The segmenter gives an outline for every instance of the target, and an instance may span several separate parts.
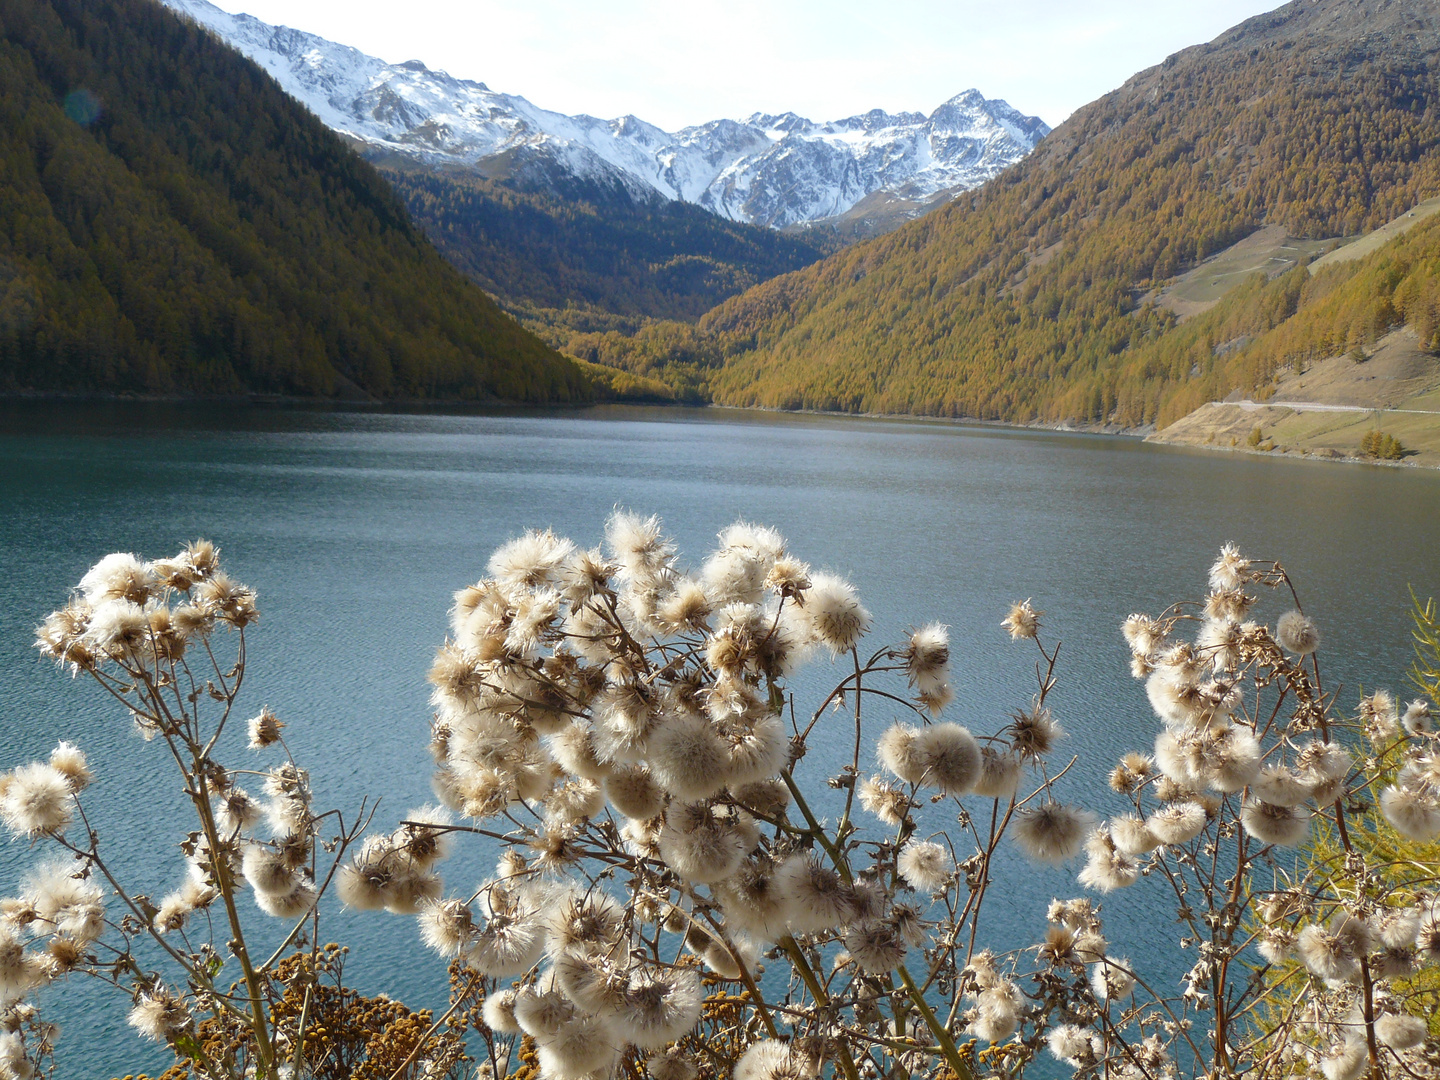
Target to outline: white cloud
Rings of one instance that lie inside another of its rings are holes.
[[[971,85],[1056,125],[1070,112],[1180,48],[1209,40],[1233,24],[1275,6],[1275,0],[1215,0],[1203,5],[1169,0],[916,0],[887,4],[866,0],[503,0],[219,0],[220,6],[329,37],[392,61],[414,59],[564,112],[585,112],[605,117],[632,113],[667,129],[757,111],[793,111],[820,120],[877,108],[926,111]]]

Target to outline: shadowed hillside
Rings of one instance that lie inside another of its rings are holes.
[[[828,229],[797,235],[726,220],[693,204],[657,198],[641,204],[629,193],[552,179],[546,187],[524,184],[522,177],[492,178],[457,169],[432,169],[389,159],[378,163],[418,225],[449,260],[535,330],[562,342],[575,332],[636,329],[650,319],[695,320],[719,303],[769,278],[807,266],[842,246]]]

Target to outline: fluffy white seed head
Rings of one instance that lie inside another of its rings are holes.
[[[93,775],[84,752],[74,744],[62,740],[50,754],[49,765],[65,778],[72,792],[77,794],[85,789],[93,779]]]
[[[837,654],[844,652],[855,646],[868,630],[871,622],[871,615],[860,603],[852,584],[833,574],[818,572],[811,575],[811,587],[805,592],[804,602],[797,610],[797,617],[817,642]]]
[[[1110,892],[1133,885],[1140,875],[1140,864],[1136,858],[1118,849],[1108,828],[1102,827],[1092,831],[1085,845],[1088,857],[1086,866],[1082,870],[1078,879],[1082,885],[1103,892]]]
[[[1209,573],[1209,582],[1212,589],[1221,590],[1231,590],[1240,588],[1249,580],[1250,563],[1240,553],[1236,545],[1228,542],[1222,548],[1216,561],[1212,566]]]
[[[661,858],[678,874],[689,882],[706,883],[718,881],[732,874],[753,844],[736,822],[719,817],[711,808],[703,804],[671,803],[666,812],[664,825],[660,830],[656,842]]]
[[[918,891],[932,894],[942,890],[954,868],[954,862],[946,848],[936,842],[911,839],[899,852],[896,864],[899,874],[910,886]]]
[[[1400,719],[1403,730],[1412,736],[1428,734],[1434,730],[1434,720],[1430,703],[1426,699],[1418,698],[1411,701]]]
[[[1207,815],[1204,807],[1193,801],[1185,800],[1170,803],[1158,809],[1146,819],[1146,824],[1152,834],[1163,844],[1183,844],[1193,840],[1206,827]]]
[[[1309,831],[1309,813],[1292,806],[1280,806],[1252,798],[1245,800],[1241,812],[1241,821],[1246,831],[1262,843],[1294,848],[1303,842]]]
[[[29,837],[63,833],[72,821],[74,810],[73,788],[67,775],[49,763],[35,762],[18,768],[4,778],[3,793],[0,797],[0,818],[13,833]]]
[[[1368,1065],[1368,1051],[1363,1038],[1352,1038],[1331,1045],[1322,1055],[1320,1061],[1321,1070],[1326,1080],[1357,1080],[1365,1071]]]
[[[1161,842],[1150,829],[1144,819],[1134,815],[1118,817],[1109,823],[1109,830],[1116,849],[1127,855],[1139,855],[1153,850]]]
[[[751,1045],[736,1063],[732,1075],[733,1080],[810,1080],[820,1075],[820,1063],[817,1057],[799,1051],[792,1044],[776,1040],[762,1040]]]
[[[658,784],[675,797],[687,801],[698,801],[717,795],[730,780],[728,751],[721,735],[705,717],[693,714],[684,714],[669,719],[650,738],[648,763],[651,774]]]
[[[1302,930],[1297,939],[1297,953],[1301,961],[1311,973],[1324,980],[1345,981],[1358,977],[1360,970],[1359,960],[1367,952],[1370,941],[1369,927],[1363,919],[1341,913],[1334,918],[1329,925],[1311,924]]]
[[[643,1050],[658,1050],[682,1037],[693,1029],[699,1018],[704,996],[699,976],[694,970],[673,969],[662,971],[639,970],[632,973],[624,986],[620,1006],[612,1019],[615,1029],[624,1040]]]
[[[1279,617],[1276,628],[1276,640],[1285,651],[1301,656],[1309,655],[1317,650],[1320,644],[1320,634],[1313,620],[1297,610],[1290,610]]]
[[[426,903],[421,909],[418,918],[422,940],[443,957],[452,957],[460,955],[470,947],[475,933],[474,915],[468,904],[459,898]]]
[[[1012,640],[1033,639],[1037,636],[1040,624],[1040,620],[1044,613],[1034,607],[1031,600],[1029,599],[1014,604],[1001,624],[1003,629],[1010,634]]]
[[[556,762],[569,774],[593,780],[603,780],[610,770],[610,765],[602,760],[597,750],[592,730],[587,724],[577,721],[569,724],[549,739],[550,752]]]
[[[926,764],[916,745],[917,730],[909,725],[897,723],[888,728],[881,736],[877,744],[877,759],[882,766],[901,780],[914,784],[920,783],[925,778]]]
[[[932,623],[912,631],[903,654],[909,683],[922,695],[949,696],[948,684],[950,655],[948,629],[940,623]]]
[[[125,601],[142,606],[153,595],[159,583],[153,569],[142,560],[130,553],[113,553],[101,559],[81,579],[78,590],[93,607],[109,601]]]
[[[1427,1034],[1427,1025],[1421,1017],[1401,1014],[1388,1014],[1379,1018],[1375,1023],[1375,1032],[1377,1040],[1382,1044],[1394,1050],[1404,1050],[1413,1048],[1423,1042]]]
[[[1010,798],[1016,793],[1022,774],[1023,764],[1018,757],[1010,753],[997,751],[989,747],[982,747],[979,774],[971,790],[980,797],[1005,800]]]
[[[1046,1039],[1046,1044],[1051,1054],[1061,1061],[1077,1069],[1093,1062],[1097,1055],[1089,1034],[1075,1025],[1061,1025],[1052,1029]]]
[[[1275,806],[1296,806],[1310,796],[1310,786],[1298,772],[1283,765],[1271,765],[1261,769],[1252,785],[1252,792],[1256,798]]]
[[[498,1034],[512,1036],[521,1034],[522,1030],[515,1017],[516,990],[512,989],[496,990],[486,997],[482,1010],[482,1017],[486,1025]]]
[[[1384,690],[1378,690],[1360,700],[1359,712],[1364,731],[1371,740],[1383,743],[1395,739],[1401,732],[1398,706],[1392,694]]]
[[[267,894],[257,890],[253,894],[257,906],[268,915],[279,919],[292,920],[307,915],[313,908],[318,899],[318,894],[308,874],[296,875],[295,886],[290,893],[282,894]]]
[[[1213,774],[1208,779],[1209,786],[1220,791],[1230,793],[1237,792],[1252,782],[1257,776],[1262,758],[1262,750],[1256,737],[1248,728],[1238,725],[1233,725],[1224,731],[1217,741]]]
[[[574,546],[569,540],[558,537],[550,530],[541,531],[530,529],[520,536],[504,544],[492,554],[488,566],[489,573],[502,585],[510,589],[538,588],[559,582],[563,572],[574,552]]]
[[[792,912],[791,895],[784,882],[778,878],[776,865],[766,858],[756,856],[745,860],[731,876],[711,886],[725,913],[727,930],[737,930],[759,941],[774,941],[784,933]]]
[[[606,1018],[578,1013],[558,1033],[538,1040],[538,1058],[542,1075],[553,1080],[589,1080],[597,1074],[608,1075],[623,1050],[623,1041]]]
[[[899,787],[874,776],[867,776],[858,781],[856,789],[857,795],[863,809],[873,814],[887,825],[899,825],[912,805],[908,795]]]
[[[643,764],[616,766],[605,779],[605,791],[610,801],[619,812],[629,818],[643,820],[655,817],[663,808],[665,793]]]
[[[1130,995],[1136,984],[1131,961],[1123,959],[1104,959],[1094,966],[1091,976],[1091,986],[1097,998],[1104,1001],[1121,999]]]
[[[816,932],[833,929],[842,925],[855,915],[852,899],[837,873],[809,855],[795,854],[785,860],[776,871],[776,883],[781,895],[785,897],[790,914],[790,926],[798,932]]]
[[[1380,807],[1384,817],[1396,831],[1408,839],[1423,843],[1440,836],[1440,799],[1430,792],[1418,788],[1396,784],[1386,787],[1380,794]]]
[[[1283,963],[1293,955],[1296,939],[1293,933],[1283,928],[1269,927],[1262,932],[1257,943],[1257,949],[1262,957],[1269,963],[1278,965]]]
[[[936,788],[945,795],[958,796],[970,792],[980,774],[981,756],[978,744],[969,730],[956,723],[941,723],[923,727],[915,734],[910,750],[923,766],[921,784]]]
[[[189,1011],[184,1002],[162,986],[138,995],[127,1017],[128,1023],[146,1038],[159,1042],[168,1042],[187,1027],[191,1019]]]
[[[699,1080],[699,1069],[692,1055],[679,1047],[673,1047],[664,1053],[655,1055],[647,1059],[645,1065],[650,1080]]]
[[[264,749],[280,741],[282,729],[286,726],[268,706],[262,708],[261,712],[249,720],[247,725],[248,745],[251,749]]]
[[[1097,825],[1098,817],[1090,811],[1054,802],[1046,802],[1036,806],[1028,806],[1018,811],[1014,831],[1014,837],[1024,853],[1029,857],[1043,863],[1058,864],[1070,858],[1080,850],[1088,834]]]

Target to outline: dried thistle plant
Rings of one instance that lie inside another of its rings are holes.
[[[141,727],[175,747],[202,822],[190,852],[208,870],[167,908],[129,898],[110,877],[96,847],[66,840],[90,773],[71,745],[5,779],[0,812],[11,829],[68,847],[80,871],[7,904],[0,974],[11,988],[60,954],[97,968],[101,946],[125,957],[140,932],[169,946],[194,911],[232,901],[243,880],[266,911],[298,918],[291,961],[270,960],[228,995],[206,982],[219,947],[175,949],[186,985],[174,991],[127,970],[137,1022],[167,1040],[194,1076],[334,1075],[335,1056],[305,1058],[308,989],[325,963],[312,920],[326,879],[349,906],[415,916],[423,942],[451,963],[452,1008],[427,1026],[400,1010],[384,1043],[389,1077],[454,1076],[472,1053],[490,1080],[902,1078],[1010,1080],[1063,1065],[1090,1077],[1437,1077],[1440,927],[1433,842],[1440,833],[1440,759],[1428,698],[1403,706],[1373,691],[1347,716],[1321,681],[1320,636],[1282,567],[1223,549],[1203,599],[1127,619],[1121,629],[1158,724],[1153,743],[1106,765],[1115,805],[1106,817],[1061,796],[1063,777],[1101,762],[1057,755],[1066,737],[1052,704],[1059,652],[1032,601],[1017,602],[1000,627],[1035,655],[1035,693],[982,733],[943,718],[953,696],[946,628],[926,623],[893,646],[863,646],[872,620],[848,581],[807,567],[772,529],[737,523],[697,571],[687,572],[658,520],[617,511],[596,550],[535,530],[496,550],[486,578],[459,592],[432,670],[434,783],[439,802],[358,843],[358,819],[321,845],[302,770],[289,760],[267,773],[263,807],[208,758],[197,715],[131,707]],[[145,565],[115,563],[40,631],[47,653],[96,677],[124,702],[168,701],[185,656],[162,637],[208,595],[202,582],[136,587]],[[1081,864],[1076,879],[1091,895],[1051,902],[1035,945],[1003,952],[986,947],[984,911],[1022,883],[1002,881],[996,855],[1007,842],[1038,865]],[[1172,898],[1174,936],[1111,948],[1097,897],[1140,884]],[[474,888],[446,893],[442,863],[467,836],[500,851],[493,874]],[[12,994],[3,1060],[37,1058],[48,1047],[45,1026]],[[801,711],[788,682],[805,662],[828,656],[842,673],[832,689]],[[228,712],[243,665],[244,590],[225,587],[241,661],[200,696]],[[338,994],[324,1029],[363,1031],[376,1006]],[[131,910],[110,947],[97,874]],[[283,749],[283,723],[264,711],[249,724],[251,746]],[[191,597],[139,630],[133,613],[178,592]],[[817,745],[845,748],[837,773],[807,771]],[[1290,607],[1267,626],[1256,614],[1275,593]],[[335,856],[318,885],[317,845]],[[271,840],[253,832],[261,816],[272,819]],[[473,1024],[482,1046],[459,1042]]]
[[[369,818],[364,801],[352,818],[313,807],[308,773],[288,752],[281,721],[266,707],[248,723],[249,747],[268,756],[271,766],[235,767],[218,758],[222,737],[232,725],[246,670],[246,631],[259,617],[255,593],[224,573],[215,546],[199,540],[173,558],[148,562],[123,552],[105,557],[83,577],[67,606],[50,615],[36,633],[40,650],[73,673],[92,679],[173,768],[194,816],[177,841],[174,888],[122,882],[118,857],[86,805],[92,771],[81,748],[62,741],[48,758],[0,775],[0,819],[11,833],[57,851],[60,858],[39,865],[19,895],[0,901],[0,1078],[29,1078],[51,1058],[55,1029],[39,1018],[34,993],[66,977],[94,976],[129,995],[129,1023],[141,1035],[171,1048],[187,1076],[212,1077],[307,1075],[318,1060],[306,1057],[306,1016],[286,1016],[283,1004],[326,962],[321,952],[319,899]],[[291,925],[269,956],[253,954],[246,938],[255,910]]]

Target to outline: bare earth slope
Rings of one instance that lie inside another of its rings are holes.
[[[1440,468],[1440,359],[1421,350],[1414,332],[1407,329],[1387,334],[1369,360],[1360,363],[1348,356],[1331,357],[1308,368],[1303,375],[1289,372],[1277,382],[1274,394],[1268,401],[1238,400],[1208,403],[1150,437],[1150,441],[1222,449],[1341,458],[1360,458],[1360,441],[1366,433],[1378,429],[1397,437],[1409,453],[1401,460],[1416,465]],[[1252,432],[1259,428],[1258,445],[1251,445]]]

